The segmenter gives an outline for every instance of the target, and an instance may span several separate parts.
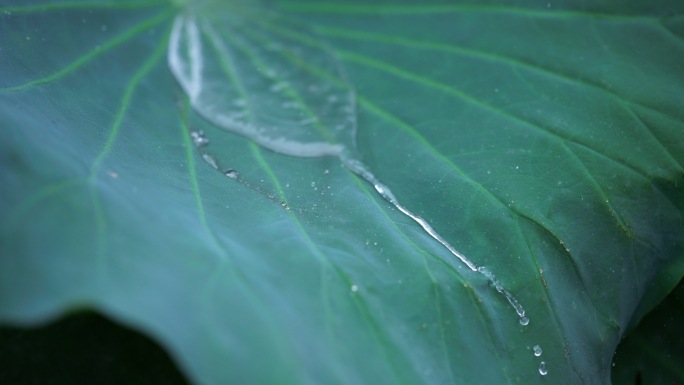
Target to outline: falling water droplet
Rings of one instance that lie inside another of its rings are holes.
[[[224,174],[228,177],[232,179],[237,179],[239,175],[238,172],[233,169],[230,169],[224,172]]]
[[[541,345],[535,345],[533,348],[534,355],[537,356],[537,357],[542,355],[542,350],[540,346]]]
[[[543,361],[542,361],[539,366],[539,373],[543,376],[547,375],[548,371],[546,365],[547,364]]]
[[[521,317],[520,316],[519,323],[523,326],[525,326],[529,324],[529,318],[525,316]]]

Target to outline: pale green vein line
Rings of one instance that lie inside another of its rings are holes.
[[[163,39],[153,52],[133,76],[126,88],[120,105],[103,148],[92,164],[90,170],[90,181],[94,182],[102,163],[111,151],[120,131],[123,122],[130,107],[133,96],[140,82],[158,63],[166,51],[168,40],[168,33],[167,38]]]
[[[630,226],[615,209],[611,203],[605,189],[600,184],[587,165],[576,153],[563,142],[561,142],[561,146],[566,153],[573,159],[574,159],[594,190],[598,195],[601,201],[601,205],[605,206],[610,214],[614,219],[618,226],[628,239],[634,238],[634,233]]]
[[[21,201],[18,205],[14,205],[9,213],[8,212],[2,220],[1,232],[6,232],[12,228],[28,211],[41,202],[51,198],[72,187],[80,185],[87,185],[86,181],[79,179],[68,179],[49,184],[32,193]]]
[[[120,10],[146,8],[157,6],[164,4],[169,5],[169,0],[150,0],[146,1],[118,1],[96,2],[70,1],[51,3],[36,5],[12,6],[0,7],[0,12],[7,14],[17,13],[18,14],[46,12],[62,10],[88,10],[103,9]]]
[[[229,50],[225,49],[217,40],[215,33],[210,28],[204,27],[211,33],[205,33],[217,55],[223,71],[229,74],[231,81],[236,87],[241,96],[244,100],[249,101],[249,96],[241,82],[235,68],[235,60],[230,54]],[[284,89],[288,97],[299,105],[305,113],[306,117],[314,119],[316,128],[329,143],[335,142],[330,133],[321,123],[319,117],[311,110],[298,92],[293,87],[288,84]],[[264,72],[269,72],[270,67],[255,53],[250,50],[245,44],[229,34],[225,38],[252,62],[255,68],[259,68],[264,69]],[[245,106],[251,121],[255,121],[255,113],[252,107],[252,103],[248,102]],[[245,30],[240,33],[245,34],[250,31]],[[266,40],[263,44],[267,44]],[[270,71],[276,73],[275,71]]]
[[[672,162],[678,166],[678,170],[680,173],[684,172],[684,165],[678,161],[658,137],[650,126],[644,120],[640,115],[633,111],[632,110],[632,115],[636,118],[641,125],[646,128],[647,131],[656,142],[660,144],[661,147],[667,158]]]
[[[182,113],[181,124],[183,144],[185,148],[185,155],[192,189],[201,223],[204,230],[210,233],[207,222],[203,202],[200,195],[200,191],[197,179],[195,164],[192,150],[193,146],[191,139],[189,135],[189,130],[187,122],[188,114],[188,101],[186,100]]]
[[[629,100],[602,86],[584,79],[551,69],[523,60],[499,54],[461,46],[439,42],[413,39],[397,36],[387,35],[330,27],[322,25],[313,25],[316,31],[328,37],[395,45],[403,47],[450,53],[467,57],[485,60],[497,64],[504,64],[516,68],[520,68],[566,82],[593,89],[605,94],[621,103],[643,105],[640,102]]]
[[[236,88],[241,97],[246,101],[248,101],[249,97],[239,75],[236,70],[235,61],[229,50],[225,49],[219,42],[212,30],[208,30],[213,33],[206,34],[205,28],[202,28],[202,32],[206,35],[215,53],[219,59],[222,71],[227,74],[230,81]],[[251,107],[251,103],[245,103],[246,108],[251,120],[254,120],[254,113]]]
[[[598,12],[587,12],[567,10],[561,10],[553,8],[541,8],[536,9],[498,5],[476,4],[440,4],[418,5],[388,4],[358,3],[320,3],[285,2],[276,4],[279,9],[300,13],[315,13],[345,15],[428,15],[458,13],[490,13],[508,16],[543,18],[584,18],[623,21],[641,21],[658,22],[659,18],[636,15],[602,13]]]
[[[94,217],[97,233],[97,261],[96,274],[101,278],[96,281],[103,283],[106,282],[105,276],[106,272],[106,266],[105,258],[107,253],[106,236],[107,226],[104,208],[99,195],[99,191],[96,186],[99,171],[102,163],[111,151],[120,131],[122,123],[129,108],[135,91],[139,83],[159,61],[165,51],[168,40],[168,32],[167,38],[162,40],[156,49],[148,58],[134,75],[126,88],[121,104],[114,121],[110,129],[109,135],[102,149],[91,165],[88,181],[90,186],[91,194],[90,194],[94,212]]]
[[[190,179],[191,187],[197,208],[198,214],[202,228],[209,237],[216,248],[222,251],[223,257],[228,258],[229,254],[226,252],[214,233],[209,226],[197,178],[196,167],[193,154],[193,144],[190,135],[190,130],[188,126],[188,118],[189,102],[186,98],[184,105],[180,122],[180,126],[182,131],[182,137],[185,150],[185,155],[187,163],[187,167]]]
[[[283,90],[289,98],[300,106],[304,112],[306,117],[314,119],[316,130],[330,143],[334,143],[334,139],[327,128],[322,123],[320,118],[309,106],[298,91],[279,77],[278,78],[286,85]],[[246,45],[234,38],[227,36],[254,64],[258,68],[270,68],[256,53],[249,49]],[[250,36],[254,39],[260,41],[262,45],[268,44],[268,39],[262,37],[250,30],[247,29],[240,32]],[[281,51],[280,53],[285,56],[291,56],[292,54],[286,51]],[[273,71],[277,76],[279,76],[277,72]]]
[[[114,48],[128,41],[143,32],[150,29],[168,19],[175,13],[176,9],[170,8],[148,19],[116,36],[77,59],[65,67],[51,74],[41,78],[33,80],[23,84],[6,88],[0,89],[0,93],[25,91],[34,87],[44,85],[55,81],[75,71],[94,59],[108,52]]]
[[[287,211],[295,226],[303,236],[307,246],[323,266],[331,266],[336,275],[342,279],[349,288],[354,283],[342,269],[335,264],[329,261],[311,238],[308,232],[293,211]],[[371,315],[366,304],[358,294],[354,298],[354,302],[358,307],[367,323],[380,344],[387,363],[395,369],[391,373],[396,374],[397,370],[395,362],[388,357],[386,353],[389,349],[388,344],[392,344],[384,336],[382,329],[375,321]],[[281,200],[287,201],[287,198],[281,185],[271,168],[261,154],[260,148],[255,144],[250,141],[250,147],[253,155],[259,166],[264,170],[275,187]],[[391,383],[396,384],[402,383],[396,376]]]
[[[107,254],[107,247],[106,236],[107,226],[104,209],[98,192],[93,183],[90,183],[90,195],[95,224],[96,234],[96,246],[95,257],[96,261],[95,274],[97,278],[96,282],[101,283],[99,284],[106,282],[106,263],[105,259]]]
[[[684,46],[684,36],[680,34],[682,32],[678,32],[673,28],[665,24],[679,18],[683,18],[684,14],[678,14],[669,18],[665,18],[661,21],[660,26],[669,36],[673,37],[679,46]]]
[[[416,130],[412,126],[388,112],[364,97],[359,96],[358,100],[361,106],[370,112],[400,129],[409,135],[438,160],[459,175],[467,183],[488,197],[496,203],[513,213],[515,213],[509,205],[480,183],[472,178],[448,158],[439,151],[424,137]]]

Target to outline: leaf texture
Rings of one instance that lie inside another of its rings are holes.
[[[0,48],[11,55],[0,55],[0,117],[5,135],[0,144],[0,320],[10,323],[42,323],[76,307],[94,308],[156,336],[196,383],[365,384],[609,384],[612,356],[643,296],[662,270],[681,263],[684,143],[682,6],[677,2],[632,2],[623,8],[609,2],[438,3],[394,1],[365,2],[272,2],[259,4],[155,1],[6,2],[0,10]],[[493,273],[526,309],[529,325],[520,325],[515,310],[482,275],[472,271],[332,156],[300,158],[269,145],[272,138],[326,144],[330,150],[308,155],[337,155],[340,145],[353,149],[405,206],[426,220],[455,248]],[[215,117],[239,119],[240,109],[254,111],[264,140]],[[193,78],[192,54],[212,70]],[[200,56],[191,53],[193,35],[203,44]],[[215,92],[201,98],[192,84]]]

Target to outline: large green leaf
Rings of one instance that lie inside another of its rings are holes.
[[[581,1],[464,4],[396,1],[274,3],[164,1],[5,2],[0,15],[0,117],[5,135],[1,141],[0,320],[28,325],[49,320],[74,307],[92,307],[150,333],[164,343],[195,383],[398,384],[609,383],[613,351],[648,288],[681,259],[684,144],[683,6],[678,2],[633,1],[627,6]],[[455,249],[498,277],[498,283],[524,307],[530,324],[521,326],[515,310],[484,275],[470,270],[419,225],[376,193],[371,185],[348,170],[337,156],[298,158],[263,149],[277,139],[327,144],[336,149],[307,155],[341,154],[338,144],[358,156],[407,209],[426,220]],[[198,98],[189,83],[215,88],[208,99]],[[199,78],[190,64],[199,59],[210,72]],[[258,111],[237,126],[244,110]],[[189,20],[199,27],[181,29]]]

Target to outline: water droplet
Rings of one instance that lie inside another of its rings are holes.
[[[535,345],[533,348],[534,355],[537,356],[537,357],[542,355],[542,350],[540,346],[541,345]]]
[[[357,292],[358,290],[358,286],[356,285],[352,285],[351,287],[351,291],[353,292]]]
[[[217,161],[210,155],[205,153],[201,155],[203,156],[202,157],[206,163],[210,165],[212,168],[217,169],[219,168]]]
[[[325,170],[324,170],[323,174],[329,174],[330,171],[327,169]]]
[[[191,133],[191,137],[194,144],[197,148],[203,147],[209,144],[209,141],[204,134],[203,131],[192,131]]]
[[[107,25],[101,25],[100,30],[101,28],[102,33],[103,32],[107,31],[108,28]]]
[[[230,170],[226,170],[224,173],[226,176],[232,179],[237,179],[239,175],[237,171],[233,169],[228,169]]]
[[[525,326],[529,324],[529,318],[528,318],[525,316],[521,317],[520,316],[519,322],[521,325]]]
[[[543,376],[547,375],[548,372],[546,364],[544,361],[542,361],[539,366],[539,373]]]

